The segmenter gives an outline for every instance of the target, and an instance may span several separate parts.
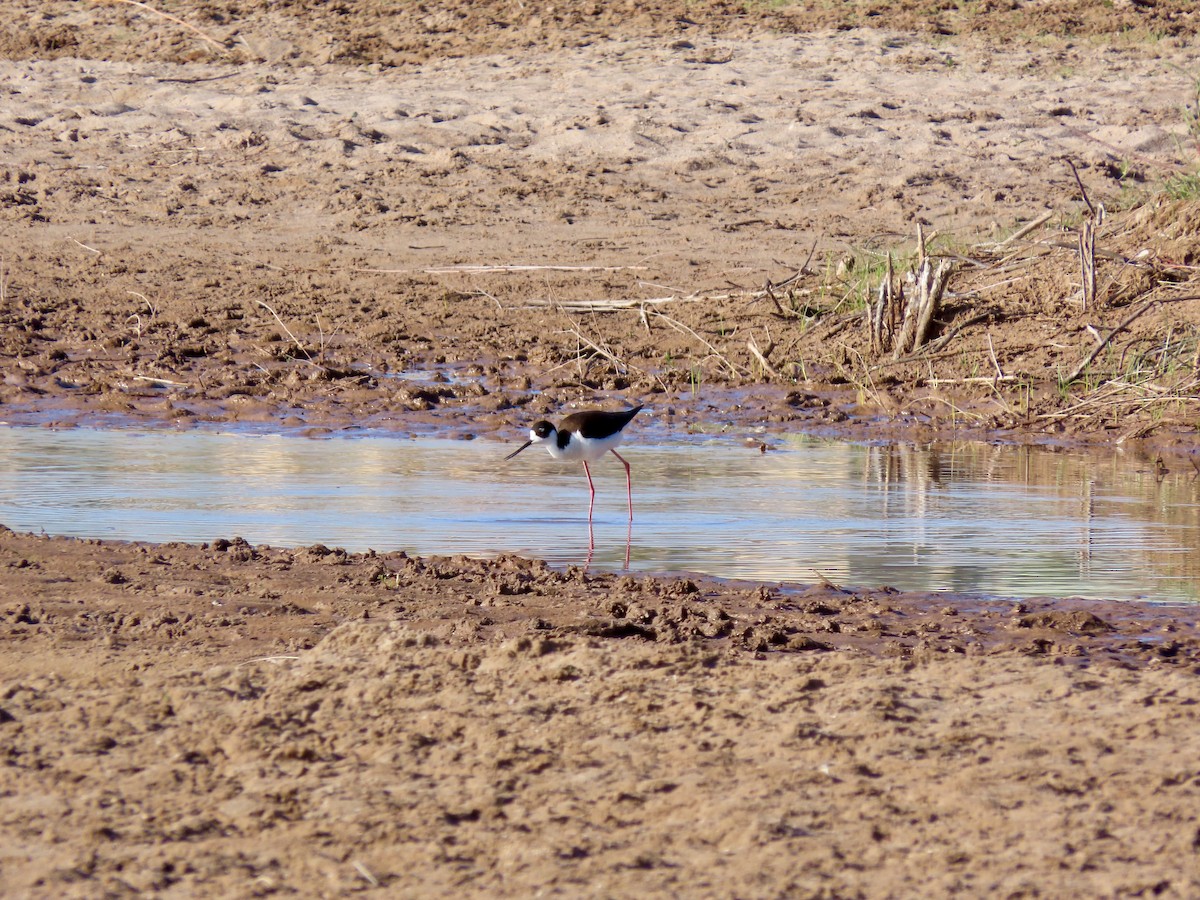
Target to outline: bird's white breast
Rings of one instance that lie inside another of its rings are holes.
[[[594,438],[590,439],[582,437],[576,433],[571,433],[570,438],[565,447],[560,447],[557,442],[552,438],[546,442],[548,451],[554,458],[569,461],[593,461],[598,459],[610,450],[618,446],[622,439],[622,434],[619,432],[611,436],[599,439]]]

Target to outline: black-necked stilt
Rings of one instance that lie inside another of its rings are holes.
[[[589,522],[591,518],[595,492],[588,465],[610,451],[621,461],[626,470],[629,517],[632,522],[632,498],[630,465],[615,449],[621,442],[625,427],[644,406],[640,405],[629,410],[617,411],[586,410],[573,413],[564,418],[557,428],[549,421],[539,421],[531,428],[529,440],[504,459],[509,460],[533,444],[543,444],[553,458],[566,461],[581,460],[587,476],[591,498],[589,505]]]

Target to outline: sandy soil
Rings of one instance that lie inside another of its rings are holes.
[[[14,0],[0,7],[0,404],[9,423],[187,426],[234,422],[297,431],[358,427],[516,438],[532,419],[581,403],[646,402],[669,427],[834,430],[855,436],[973,434],[1024,440],[1123,442],[1133,457],[1195,453],[1200,209],[1187,188],[1197,160],[1197,11],[1190,1],[720,4],[193,2],[162,3],[194,31],[126,3]],[[11,896],[383,895],[748,896],[1194,896],[1200,892],[1197,611],[1046,599],[1004,604],[828,586],[761,586],[555,572],[529,560],[478,561],[251,547],[232,539],[201,547],[71,541],[1,532],[0,883]],[[900,357],[870,344],[859,295],[877,287],[888,250],[901,273],[912,264],[919,224],[931,255],[957,264],[926,348]],[[1097,298],[1083,308],[1078,240],[1091,206],[1096,227]]]

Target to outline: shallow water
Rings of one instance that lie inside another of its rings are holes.
[[[723,438],[684,439],[622,448],[633,466],[635,521],[628,527],[623,467],[611,457],[592,465],[597,487],[591,570],[621,570],[628,550],[632,571],[688,571],[749,580],[813,582],[820,575],[840,584],[1020,597],[1051,595],[1194,602],[1200,599],[1200,497],[1193,471],[1157,475],[1151,468],[1118,455],[1100,457],[1035,448],[978,444],[873,446],[797,437],[764,454]],[[195,432],[20,428],[0,428],[0,522],[16,530],[104,538],[195,542],[235,536],[280,547],[312,544],[429,554],[518,552],[543,558],[555,565],[582,564],[588,560],[587,485],[579,466],[557,464],[536,447],[504,464],[509,447],[492,441],[408,440],[383,436],[322,439]]]

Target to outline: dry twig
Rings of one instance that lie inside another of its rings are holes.
[[[580,344],[589,349],[595,354],[609,361],[618,374],[626,374],[631,366],[618,358],[611,350],[601,346],[584,335],[577,324],[573,324],[573,327],[566,332],[574,336]],[[585,355],[581,352],[577,351],[576,361],[581,361]]]
[[[738,377],[742,374],[734,364],[713,345],[688,326],[655,309],[655,316],[665,321],[669,326],[678,331],[692,336],[706,347],[720,360],[733,376]]]
[[[174,23],[192,32],[202,40],[214,46],[220,54],[227,55],[227,49],[224,44],[210,36],[198,28],[178,17],[161,11],[140,0],[91,0],[94,4],[103,5],[111,5],[122,3],[136,7]]]
[[[1053,210],[1049,210],[1032,220],[1002,241],[995,245],[997,249],[1004,247],[1023,238],[1047,222],[1053,214]]]
[[[753,337],[747,340],[747,348],[759,363],[766,374],[774,378],[778,378],[779,374],[768,362],[767,357],[774,347],[774,343],[769,343],[766,351],[761,350]]]
[[[268,311],[304,356],[307,361],[319,366],[319,363],[312,359],[311,355],[299,340],[291,331],[272,307],[260,300],[257,304]]]
[[[1188,295],[1181,297],[1159,298],[1151,298],[1143,303],[1124,319],[1102,340],[1098,341],[1095,346],[1076,366],[1064,380],[1068,384],[1076,380],[1110,342],[1141,316],[1158,304],[1200,300],[1200,295]]]

